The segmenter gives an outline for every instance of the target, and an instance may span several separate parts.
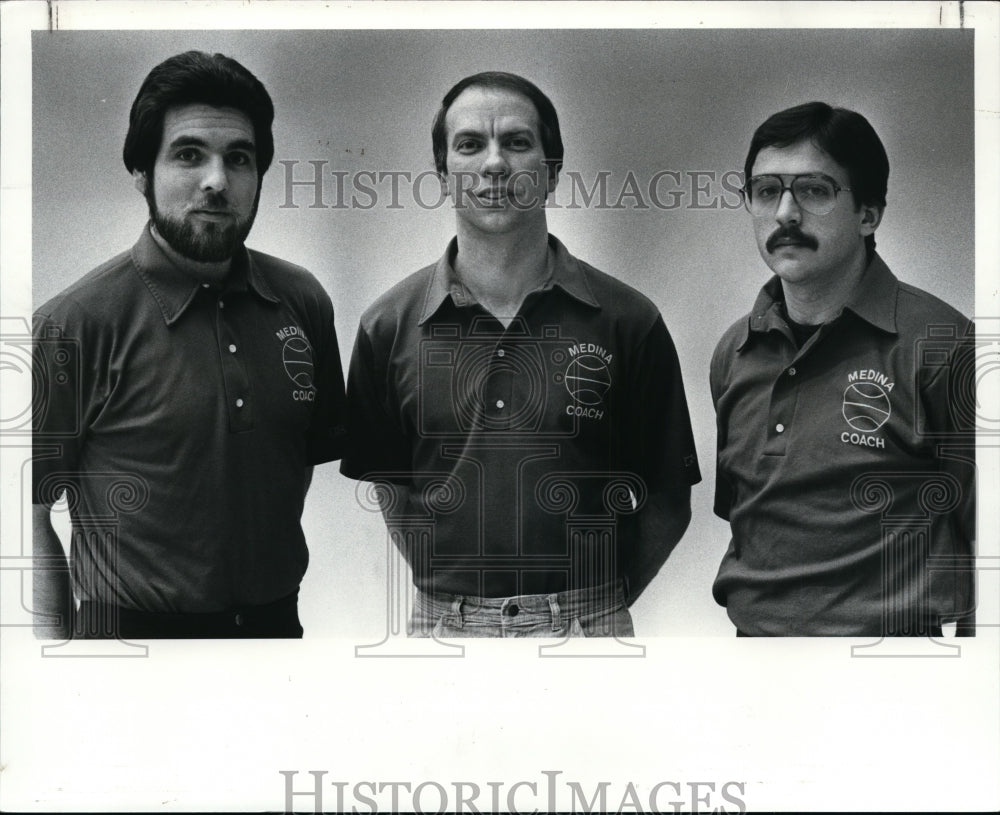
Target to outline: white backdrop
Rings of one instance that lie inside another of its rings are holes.
[[[487,783],[523,783],[519,809],[547,809],[543,771],[560,771],[590,794],[601,781],[609,784],[608,805],[615,810],[632,782],[645,812],[654,783],[676,782],[681,793],[660,795],[660,806],[692,809],[692,782],[714,784],[707,808],[737,805],[718,796],[726,782],[749,810],[996,809],[1000,804],[1000,716],[997,629],[985,627],[949,659],[852,659],[851,643],[834,640],[737,641],[709,589],[729,536],[726,525],[712,516],[714,421],[707,385],[708,356],[723,329],[748,309],[767,275],[743,211],[694,206],[690,195],[677,210],[552,209],[549,226],[574,253],[644,291],[659,305],[678,346],[705,481],[695,489],[692,527],[634,612],[645,659],[541,659],[532,644],[508,642],[469,644],[462,659],[356,659],[355,645],[379,640],[384,626],[385,539],[380,520],[357,507],[352,486],[331,464],[318,469],[304,518],[313,559],[301,595],[306,639],[298,643],[154,642],[142,659],[63,659],[41,650],[24,627],[16,567],[27,545],[24,449],[17,437],[0,437],[3,565],[0,616],[0,808],[12,810],[275,810],[286,804],[283,770],[295,771],[294,790],[311,790],[310,770],[324,771],[325,808],[337,806],[335,782],[346,783],[346,806],[369,811],[352,793],[357,781],[439,782],[450,790],[461,779],[481,785],[480,809],[490,809]],[[997,299],[998,19],[996,5],[887,3],[802,4],[504,3],[2,4],[2,187],[0,316],[23,316],[81,274],[134,242],[146,211],[119,159],[129,104],[150,67],[188,47],[222,51],[242,61],[264,81],[277,104],[276,161],[328,161],[328,170],[421,171],[431,169],[429,123],[443,92],[462,76],[492,67],[521,73],[542,86],[558,108],[567,149],[566,169],[588,179],[605,170],[616,193],[630,170],[641,183],[668,169],[685,180],[741,167],[752,129],[775,110],[815,98],[858,109],[872,121],[890,155],[889,209],[878,234],[879,248],[899,277],[941,296],[1000,336]],[[332,293],[345,363],[360,312],[383,289],[439,255],[453,228],[447,209],[310,209],[307,189],[296,191],[297,209],[286,208],[282,166],[268,173],[251,245],[309,267]],[[995,508],[982,500],[983,555],[998,556]],[[980,459],[982,495],[1000,492],[995,448]],[[996,572],[984,572],[981,587],[993,603],[979,621],[997,625]],[[996,385],[981,392],[996,417]],[[295,798],[296,809],[313,810],[314,798]],[[423,806],[438,808],[432,789]]]
[[[120,160],[129,107],[144,74],[162,59],[189,48],[223,52],[245,63],[266,85],[276,104],[276,157],[266,179],[250,245],[308,267],[332,294],[346,369],[360,312],[382,291],[439,255],[454,229],[448,206],[421,208],[437,200],[437,184],[427,176],[415,195],[404,180],[394,209],[390,182],[361,181],[376,190],[377,200],[344,181],[339,209],[337,172],[408,172],[414,178],[432,168],[430,122],[446,90],[464,75],[487,69],[511,70],[532,79],[552,98],[560,117],[566,151],[563,182],[553,201],[549,227],[574,253],[642,290],[659,305],[679,350],[704,481],[694,488],[692,525],[662,574],[635,608],[636,631],[643,635],[732,634],[728,620],[710,597],[710,584],[728,541],[728,526],[711,514],[714,483],[714,416],[707,385],[708,362],[715,342],[732,321],[748,311],[768,272],[758,255],[746,213],[722,183],[723,173],[741,169],[752,131],[772,112],[813,98],[862,111],[880,134],[891,160],[888,210],[877,236],[880,251],[901,278],[931,291],[971,315],[974,278],[973,52],[971,31],[678,31],[674,30],[205,32],[37,32],[33,38],[33,298],[36,307],[92,267],[134,243],[147,212]],[[359,509],[353,487],[329,464],[317,469],[305,520],[313,560],[302,591],[303,621],[309,635],[376,631],[381,621],[384,529],[379,518]],[[287,181],[315,178],[311,161],[324,162],[323,208],[313,208],[316,191]],[[606,173],[606,206],[587,205],[573,174],[589,189]],[[639,196],[621,196],[632,173]]]

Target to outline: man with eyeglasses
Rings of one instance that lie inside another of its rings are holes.
[[[775,276],[763,287],[750,314],[733,325],[720,340],[711,363],[711,389],[717,415],[717,470],[715,512],[731,524],[732,538],[712,590],[742,636],[848,636],[937,635],[952,621],[961,635],[974,633],[972,566],[975,516],[974,429],[961,407],[974,405],[974,352],[971,321],[936,297],[899,281],[876,252],[874,235],[885,210],[889,164],[884,148],[867,119],[855,112],[813,101],[772,115],[754,134],[745,163],[744,203],[751,214],[759,251]]]

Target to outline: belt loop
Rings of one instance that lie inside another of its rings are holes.
[[[455,596],[452,605],[451,610],[453,617],[453,625],[459,629],[463,628],[463,617],[461,609],[464,600],[464,596]]]
[[[547,597],[552,618],[552,630],[555,631],[562,630],[561,611],[556,594],[549,594]]]

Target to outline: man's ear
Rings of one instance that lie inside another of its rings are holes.
[[[443,174],[440,170],[435,169],[434,174],[438,181],[442,198],[442,200],[449,198],[451,194],[450,178],[446,170]]]
[[[144,197],[147,193],[148,183],[146,174],[138,169],[132,170],[133,181],[136,188]]]
[[[556,162],[546,158],[545,163],[547,174],[547,193],[551,194],[555,192],[558,182],[558,178],[562,165],[561,161]]]
[[[880,224],[884,211],[883,207],[871,205],[862,205],[861,212],[860,235],[867,236],[873,234]]]

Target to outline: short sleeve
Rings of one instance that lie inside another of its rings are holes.
[[[715,489],[713,508],[714,513],[721,518],[728,521],[735,496],[730,480],[720,465],[720,454],[726,443],[726,427],[718,415],[718,404],[723,390],[726,371],[726,359],[728,347],[726,335],[716,347],[711,360],[709,378],[711,395],[716,414],[716,466]]]
[[[386,475],[386,479],[408,484],[412,461],[411,443],[403,433],[397,419],[392,416],[388,408],[386,368],[389,360],[377,356],[370,337],[361,325],[358,331],[349,368],[347,390],[347,441],[341,467],[342,474],[351,478],[364,479],[373,474],[399,473],[395,479]]]
[[[335,328],[333,305],[325,292],[320,291],[318,300],[319,312],[314,342],[317,361],[317,401],[307,439],[308,458],[309,464],[318,464],[338,459],[343,455],[346,436],[346,403],[343,372],[338,341]]]
[[[958,633],[964,636],[975,632],[975,613],[976,463],[976,348],[973,328],[970,324],[966,333],[947,352],[936,349],[934,372],[926,377],[926,384],[920,389],[922,424],[919,428],[937,448],[940,470],[958,485],[957,502],[948,519],[955,548],[951,553],[959,560],[946,569],[932,571],[932,591],[941,597],[950,598],[959,624]],[[928,368],[920,367],[919,379],[924,380]]]
[[[89,412],[86,396],[89,390],[83,376],[90,372],[85,369],[81,352],[81,332],[67,327],[49,316],[39,313],[34,316],[32,336],[33,393],[32,399],[33,469],[32,502],[36,504],[50,504],[57,500],[68,478],[76,472]]]
[[[923,426],[918,429],[939,446],[941,469],[958,480],[961,491],[958,506],[954,513],[954,520],[962,540],[968,542],[975,540],[976,490],[975,465],[976,441],[976,352],[974,329],[970,324],[967,332],[946,356],[947,364],[939,364],[920,393]],[[921,369],[921,379],[926,371]]]
[[[662,318],[658,315],[655,322],[639,347],[633,370],[636,397],[634,402],[637,452],[641,465],[641,474],[652,482],[671,487],[689,486],[698,482],[701,478],[679,361],[674,344]]]

